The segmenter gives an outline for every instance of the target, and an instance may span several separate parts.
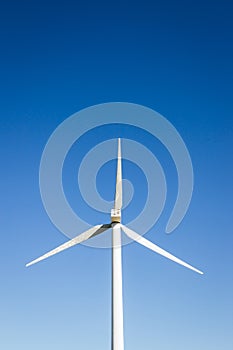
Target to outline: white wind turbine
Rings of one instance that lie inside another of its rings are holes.
[[[111,223],[109,224],[98,225],[82,233],[74,238],[27,264],[26,265],[27,267],[47,258],[75,245],[87,240],[111,228],[112,228],[112,341],[111,350],[124,350],[124,340],[123,317],[122,277],[121,230],[130,238],[157,253],[173,261],[202,275],[204,273],[174,256],[132,230],[121,224],[122,192],[122,173],[121,150],[121,142],[118,138],[118,153],[117,168],[116,185],[114,207],[111,211]]]

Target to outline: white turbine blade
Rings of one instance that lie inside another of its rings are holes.
[[[58,253],[62,251],[80,243],[88,239],[105,231],[111,227],[111,224],[107,225],[98,225],[84,232],[72,239],[56,248],[36,259],[27,264],[26,263],[26,267],[30,266],[38,262]]]
[[[200,274],[203,274],[203,272],[197,269],[185,262],[174,256],[168,252],[164,250],[150,241],[141,236],[132,230],[123,225],[121,225],[122,229],[126,234],[129,237],[135,241],[141,244],[155,252],[179,264],[196,272]]]
[[[115,198],[114,209],[121,209],[122,207],[122,170],[121,151],[121,141],[119,137],[118,142],[118,151],[117,168],[116,185]]]

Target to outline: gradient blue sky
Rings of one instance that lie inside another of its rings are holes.
[[[146,237],[203,270],[206,275],[200,276],[160,257],[135,243],[123,248],[125,321],[125,349],[196,350],[233,350],[233,284],[232,155],[233,126],[232,119],[233,38],[232,3],[226,0],[198,1],[117,2],[33,1],[17,1],[2,1],[0,5],[0,26],[1,60],[0,72],[1,164],[1,187],[0,304],[0,348],[5,350],[74,349],[110,349],[110,251],[79,246],[29,269],[24,268],[25,263],[65,241],[65,236],[58,232],[49,220],[41,202],[38,183],[39,162],[45,144],[52,131],[68,116],[85,107],[102,102],[119,101],[133,102],[153,108],[169,119],[181,134],[190,152],[194,166],[195,186],[192,203],[183,222],[171,236],[165,235],[166,213]],[[161,149],[159,155],[162,164],[171,164]],[[130,170],[136,184],[141,182],[140,174]],[[135,134],[135,140],[149,142],[146,136]],[[164,170],[168,179],[174,169],[169,165]],[[173,204],[168,200],[166,208],[168,214]],[[104,130],[99,139],[106,139],[108,133]],[[139,197],[135,209],[141,204]],[[104,191],[101,181],[99,191]],[[174,188],[170,188],[171,199]]]

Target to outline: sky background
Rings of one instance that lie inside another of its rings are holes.
[[[223,0],[117,2],[37,1],[0,1],[0,35],[1,63],[0,68],[1,174],[0,191],[1,195],[0,220],[1,227],[0,264],[0,348],[5,350],[74,349],[110,349],[110,291],[111,251],[78,246],[28,269],[24,264],[66,241],[66,237],[57,230],[50,221],[41,202],[38,180],[40,158],[47,140],[56,127],[69,116],[83,108],[103,102],[122,101],[145,105],[161,113],[176,127],[188,147],[194,167],[195,185],[192,201],[187,214],[179,227],[170,236],[164,233],[168,215],[173,207],[176,190],[175,173],[171,160],[161,147],[144,134],[130,131],[128,137],[150,146],[163,165],[168,182],[168,198],[163,216],[145,237],[206,272],[202,277],[159,256],[134,242],[123,249],[125,325],[125,349],[196,350],[231,350],[233,346],[233,257],[232,182],[233,174],[232,157],[233,135],[232,111],[233,46],[232,2]],[[67,194],[75,207],[74,171],[78,165],[74,157],[70,157],[66,176]],[[142,173],[125,162],[124,171],[135,184],[143,183]],[[96,142],[121,135],[121,130],[99,131]],[[100,180],[97,186],[106,199],[109,193],[104,185],[114,186]],[[135,197],[134,210],[139,210],[144,197],[143,193]],[[85,209],[83,215],[99,222],[99,215]],[[83,155],[88,149],[89,141],[94,139],[94,134],[81,144]],[[114,173],[114,161],[103,169],[103,174]]]

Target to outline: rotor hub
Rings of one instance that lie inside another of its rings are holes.
[[[111,212],[111,222],[114,223],[120,223],[121,221],[121,210],[119,209],[112,209]]]

